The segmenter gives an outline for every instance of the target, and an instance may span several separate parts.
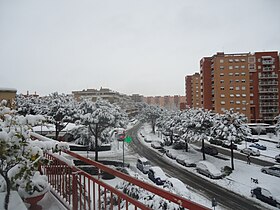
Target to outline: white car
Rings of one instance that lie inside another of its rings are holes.
[[[261,171],[261,172],[275,176],[280,177],[280,165],[276,165],[272,166],[267,166],[262,168]]]
[[[158,141],[153,141],[151,144],[152,147],[156,149],[162,149],[163,147],[162,143]]]
[[[197,172],[206,176],[212,179],[219,179],[223,178],[223,173],[219,170],[211,163],[206,161],[202,161],[198,162],[198,163],[196,167]]]
[[[191,198],[190,192],[187,188],[183,182],[176,178],[170,177],[172,178],[168,178],[164,184],[164,186],[162,187],[166,188],[171,189],[173,193],[177,194],[178,195],[186,198],[189,199]]]
[[[161,168],[157,166],[153,166],[152,168],[151,166],[148,172],[148,178],[158,185],[163,185],[168,177],[165,174]]]
[[[179,155],[176,157],[176,161],[180,164],[187,167],[196,167],[196,164],[192,161],[185,155]]]
[[[240,151],[240,152],[248,155],[256,156],[260,156],[260,151],[258,149],[252,148],[245,148],[241,150]]]
[[[151,165],[150,161],[145,158],[139,158],[137,161],[136,166],[139,170],[145,174],[147,174]]]

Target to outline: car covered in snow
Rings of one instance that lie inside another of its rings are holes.
[[[180,164],[186,167],[196,167],[196,163],[195,163],[189,159],[186,155],[179,155],[176,157],[176,161]]]
[[[162,142],[158,141],[154,141],[151,143],[151,147],[155,148],[156,149],[162,149],[163,147],[163,146]]]
[[[252,136],[247,136],[249,137],[246,137],[245,141],[249,142],[253,142],[254,143],[259,141],[259,139]]]
[[[222,147],[227,148],[229,148],[230,150],[231,146],[231,141],[229,141],[225,140],[224,142],[223,140]],[[233,149],[237,150],[238,146],[237,148],[237,144],[233,143],[232,142]]]
[[[218,155],[218,151],[215,147],[209,146],[204,146],[204,151],[205,153],[213,156]],[[203,152],[203,148],[201,148],[201,152]]]
[[[272,166],[267,166],[262,168],[261,171],[261,172],[275,176],[280,177],[280,165],[276,165]]]
[[[157,166],[153,166],[152,168],[151,166],[148,172],[148,178],[158,185],[163,185],[168,177],[165,174],[161,168]]]
[[[176,159],[177,155],[178,157],[178,152],[174,151],[176,150],[168,149],[170,150],[166,150],[166,156],[172,159]]]
[[[278,162],[280,162],[280,154],[275,156],[275,160]]]
[[[264,145],[262,145],[258,143],[254,143],[254,144],[249,145],[249,147],[253,147],[258,149],[261,150],[265,150],[268,148]]]
[[[186,186],[183,182],[176,178],[175,178],[172,177],[167,179],[163,186],[165,188],[171,189],[171,193],[172,192],[180,196],[184,197],[188,199],[192,198],[191,197],[190,191],[188,190]]]
[[[260,156],[260,151],[258,149],[252,148],[243,148],[245,149],[241,149],[240,152],[248,155],[256,156]]]
[[[145,174],[147,174],[151,165],[150,161],[145,158],[138,158],[137,161],[136,166],[139,170]]]
[[[216,166],[209,162],[205,161],[201,161],[197,163],[196,168],[197,172],[206,176],[212,179],[220,179],[224,177],[222,176],[224,176],[222,172],[216,168]]]
[[[280,208],[280,196],[278,195],[274,195],[268,190],[262,187],[256,187],[251,190],[251,196],[256,198],[266,203],[276,207]]]

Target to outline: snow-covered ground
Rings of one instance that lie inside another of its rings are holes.
[[[195,168],[187,168],[177,163],[176,161],[169,158],[165,155],[162,157],[175,164],[198,175],[227,189],[235,192],[259,203],[267,209],[277,209],[256,199],[251,197],[250,190],[258,185],[263,186],[275,195],[280,195],[280,190],[277,186],[280,180],[280,178],[265,174],[260,171],[262,167],[254,164],[248,165],[245,161],[234,160],[235,168],[232,174],[221,180],[213,180],[197,173]],[[116,141],[112,143],[112,149],[108,151],[99,152],[99,160],[112,160],[123,161],[123,147],[122,142]],[[146,181],[153,184],[148,177],[139,171],[136,167],[136,162],[139,157],[129,150],[127,143],[125,143],[124,158],[125,162],[130,164],[128,171],[131,174],[138,173]],[[259,158],[274,162],[274,156],[280,153],[280,149],[275,147],[275,143],[263,141],[258,142],[267,146],[267,151],[261,151],[261,155]],[[43,209],[49,209],[60,210],[64,208],[50,193],[47,197],[47,194],[40,203],[43,207]],[[182,154],[187,155],[191,161],[196,162],[202,160],[202,155],[197,146],[191,145],[188,153],[182,150],[176,150],[176,155]],[[207,199],[204,195],[199,194],[196,190],[192,189],[188,186],[185,186],[189,189],[191,196],[191,200],[195,202],[208,207],[211,208],[211,200]],[[162,141],[159,135],[152,134],[150,126],[146,124],[139,130],[145,137],[145,138],[158,141]],[[225,160],[206,155],[207,161],[208,161],[214,164],[219,169],[225,166],[230,166],[230,158]],[[85,156],[94,159],[94,152],[89,152],[89,154],[85,151],[78,152],[78,153]],[[146,144],[149,148],[152,143],[146,143],[141,135],[139,133],[137,137],[141,140],[142,144]],[[121,181],[118,179],[114,179],[108,183],[114,186],[116,185]],[[259,184],[252,183],[252,179],[258,179]],[[246,145],[244,144],[240,145],[238,149],[243,149]],[[216,209],[224,209],[220,206],[217,206]],[[166,147],[166,149],[171,149],[171,147]],[[249,146],[250,142],[246,144]],[[277,141],[276,137],[274,140]],[[155,149],[155,151],[160,152]]]
[[[228,176],[222,179],[218,180],[214,180],[206,177],[198,173],[195,168],[187,168],[180,165],[181,167],[194,173],[229,190],[233,191],[248,198],[260,203],[268,209],[277,209],[254,198],[252,198],[250,193],[251,189],[257,186],[263,187],[267,189],[275,196],[280,196],[280,187],[279,189],[280,178],[262,173],[261,170],[261,166],[253,164],[248,165],[246,162],[238,160],[234,160],[235,170]],[[280,149],[276,148],[276,144],[274,143],[260,140],[259,143],[267,146],[267,150],[260,150],[261,154],[258,158],[266,160],[276,164],[274,157],[280,153]],[[199,150],[199,148],[194,145],[190,145],[190,150],[187,154],[184,150],[177,150],[175,151],[177,155],[183,154],[187,155],[192,162],[198,162],[202,160],[202,154]],[[144,138],[151,139],[157,141],[163,141],[159,136],[152,133],[149,125],[145,124],[140,131],[144,137],[138,134],[138,138],[141,139],[142,143],[148,145],[149,147],[151,143],[144,142]],[[230,157],[226,160],[207,155],[206,156],[206,160],[214,164],[217,168],[221,168],[225,166],[231,166]],[[163,157],[170,161],[174,164],[178,164],[175,160],[171,159],[164,155]],[[238,150],[246,147],[246,143],[241,144],[243,145],[238,146]],[[279,140],[275,136],[271,139],[276,142]],[[259,184],[253,183],[253,179],[257,179]],[[266,136],[261,136],[261,138],[266,138]],[[166,149],[172,149],[166,146]],[[251,143],[247,143],[248,147]]]

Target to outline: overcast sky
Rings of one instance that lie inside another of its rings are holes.
[[[280,0],[197,0],[193,1],[187,0],[26,0],[0,0],[0,87],[16,88],[19,93],[36,92],[41,95],[47,95],[53,92],[70,93],[74,90],[105,87],[126,94],[138,93],[145,96],[166,95],[185,95],[184,82],[185,76],[199,71],[199,61],[202,57],[214,55],[218,50],[227,53],[280,50]]]

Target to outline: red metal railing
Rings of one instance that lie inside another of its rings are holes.
[[[92,166],[96,168],[98,172],[95,177],[71,164],[65,159],[58,155],[47,153],[45,153],[45,157],[51,160],[51,164],[43,167],[43,173],[47,175],[50,184],[55,191],[61,201],[70,209],[76,210],[81,209],[89,210],[112,209],[150,209],[149,207],[108,184],[100,178],[101,171],[133,184],[165,199],[182,207],[193,210],[203,210],[208,208],[166,191],[161,188],[155,186],[132,177],[126,174],[108,167],[98,162],[86,158],[76,153],[69,151],[63,151],[72,157]]]

